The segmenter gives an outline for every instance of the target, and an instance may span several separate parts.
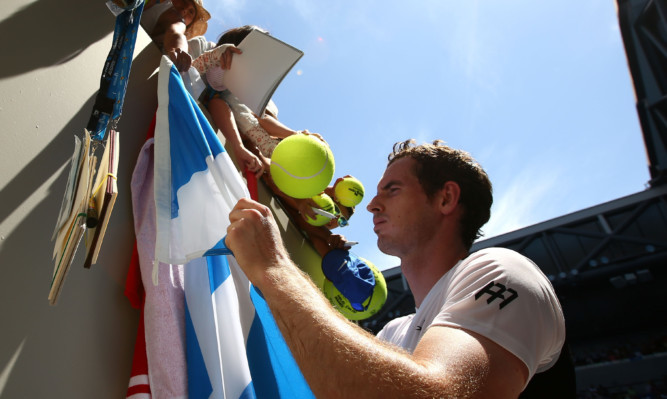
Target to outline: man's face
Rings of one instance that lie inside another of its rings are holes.
[[[415,171],[416,161],[409,157],[404,157],[393,162],[386,170],[377,187],[377,194],[369,203],[366,209],[373,214],[374,231],[378,237],[378,246],[381,251],[388,254],[400,257],[418,249],[419,243],[431,236],[434,228],[439,221],[440,214],[434,204],[429,200],[417,178]]]

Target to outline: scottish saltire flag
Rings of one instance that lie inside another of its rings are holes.
[[[232,256],[214,256],[192,260],[185,269],[186,323],[189,398],[314,398],[282,337],[261,294],[248,283]]]
[[[155,193],[157,225],[156,260],[167,263],[185,263],[186,330],[189,398],[309,398],[314,397],[297,366],[261,294],[251,285],[232,256],[225,255],[224,238],[229,221],[228,214],[239,198],[250,195],[220,142],[194,100],[187,92],[177,70],[167,57],[163,57],[158,78],[158,108],[155,135]]]
[[[156,259],[165,263],[182,264],[197,257],[226,253],[223,238],[229,223],[228,214],[240,197],[250,197],[242,179],[208,121],[194,100],[185,89],[178,71],[167,57],[163,56],[158,79],[158,105],[155,136],[155,196],[157,215]]]

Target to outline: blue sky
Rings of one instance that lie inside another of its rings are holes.
[[[213,15],[207,37],[214,42],[225,29],[251,23],[269,30],[271,34],[306,52],[274,95],[281,121],[293,128],[322,133],[331,146],[336,160],[336,176],[351,174],[363,181],[367,194],[348,227],[335,231],[361,243],[352,250],[383,269],[399,265],[397,259],[378,252],[370,214],[365,209],[386,166],[386,158],[394,142],[412,138],[425,143],[440,138],[452,146],[469,151],[487,170],[495,187],[491,221],[483,228],[488,238],[644,190],[649,177],[643,141],[635,108],[634,93],[619,29],[614,0],[575,0],[551,1],[517,0],[460,1],[438,0],[408,2],[404,1],[236,0],[208,0],[205,4]]]

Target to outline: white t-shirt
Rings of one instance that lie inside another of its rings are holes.
[[[527,258],[514,251],[502,248],[487,248],[474,253],[458,263],[434,285],[415,314],[401,317],[391,321],[379,332],[378,337],[413,352],[425,331],[431,326],[449,326],[475,332],[490,339],[510,352],[525,363],[529,371],[528,382],[535,373],[545,371],[556,362],[565,339],[565,323],[561,307],[551,283],[537,266]]]

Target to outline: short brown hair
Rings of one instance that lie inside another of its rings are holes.
[[[394,144],[393,150],[388,159],[390,165],[399,158],[410,157],[416,161],[415,173],[421,186],[428,198],[432,198],[448,181],[456,182],[459,186],[461,191],[459,203],[463,205],[464,210],[460,223],[462,240],[469,250],[476,239],[482,236],[481,227],[489,220],[492,202],[492,185],[487,174],[469,153],[449,147],[440,140],[436,140],[431,144],[425,144],[417,145],[414,139]]]
[[[218,46],[225,44],[232,44],[238,46],[240,43],[251,31],[256,30],[260,31],[264,33],[268,33],[269,32],[257,26],[253,25],[246,25],[239,27],[230,29],[224,32],[218,40],[217,45]]]

